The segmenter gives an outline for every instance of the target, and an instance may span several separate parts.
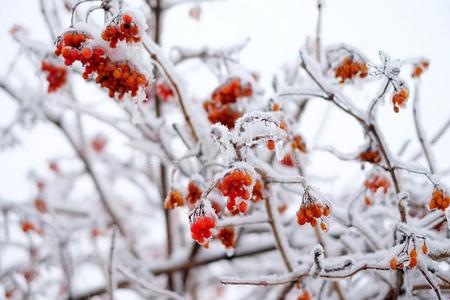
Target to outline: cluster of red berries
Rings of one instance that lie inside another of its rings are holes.
[[[409,91],[405,88],[401,88],[400,90],[395,92],[392,96],[392,101],[394,112],[398,113],[400,110],[400,108],[404,107],[404,106],[408,99],[409,95]]]
[[[235,122],[242,114],[231,105],[235,104],[240,97],[248,97],[252,96],[253,92],[251,85],[242,83],[241,79],[237,78],[231,78],[215,90],[211,95],[211,99],[204,102],[203,106],[208,115],[208,120],[213,124],[219,122],[230,129],[234,127]]]
[[[163,82],[158,82],[156,85],[156,94],[158,97],[164,101],[167,101],[174,97],[174,92],[170,86],[167,83]]]
[[[371,149],[364,151],[359,154],[359,159],[362,161],[371,162],[369,163],[378,164],[381,160],[381,156],[378,150],[369,150]]]
[[[327,231],[329,226],[324,222],[322,217],[329,217],[331,212],[330,208],[327,204],[323,205],[320,203],[312,202],[308,202],[310,203],[303,204],[297,212],[296,217],[297,215],[297,224],[302,225],[309,223],[314,228],[317,224],[317,223],[320,218],[320,226],[323,231]]]
[[[294,167],[294,158],[292,153],[287,153],[282,159],[280,162],[283,165],[289,167]]]
[[[190,181],[187,188],[187,195],[184,197],[181,191],[174,189],[170,192],[166,198],[165,203],[165,209],[172,209],[183,206],[187,202],[191,207],[196,205],[201,198],[203,192],[196,182]]]
[[[362,78],[366,78],[368,75],[368,68],[366,62],[358,61],[354,60],[353,56],[346,56],[343,60],[335,69],[335,77],[340,80],[338,81],[343,84],[346,80],[350,80],[357,77]]]
[[[190,226],[191,235],[192,239],[207,248],[209,247],[209,240],[212,236],[212,229],[216,227],[216,220],[214,217],[210,216],[202,216],[195,219],[195,220]]]
[[[425,70],[427,70],[429,66],[429,61],[427,60],[423,60],[414,66],[414,67],[413,71],[411,75],[414,78],[419,78]]]
[[[409,261],[408,266],[411,270],[417,266],[417,257],[418,255],[415,244],[408,255],[408,261]],[[399,264],[396,257],[395,257],[390,260],[389,264],[390,268],[394,270],[397,269],[404,269],[404,264],[402,263]],[[421,250],[422,252],[425,256],[428,252],[428,248],[424,240],[423,245],[422,243]]]
[[[183,206],[185,202],[185,200],[182,194],[179,190],[173,189],[166,198],[164,206],[165,209],[174,209],[174,208]]]
[[[44,60],[41,64],[41,70],[46,73],[47,73],[46,79],[48,83],[48,93],[51,93],[57,90],[66,83],[67,77],[67,69],[63,66],[56,64],[46,60]]]
[[[194,205],[199,201],[201,197],[203,192],[200,188],[194,181],[190,181],[188,184],[188,193],[186,196],[186,202],[193,206]]]
[[[235,170],[230,173],[226,175],[220,183],[218,183],[217,188],[221,191],[222,195],[229,198],[226,206],[229,211],[233,214],[245,213],[249,207],[245,201],[250,199],[251,195],[249,188],[252,183],[252,179],[250,175],[244,171],[240,170]],[[241,201],[236,202],[236,198],[240,198]]]
[[[72,65],[76,61],[82,59],[82,53],[83,47],[86,42],[93,38],[88,34],[83,32],[72,30],[73,31],[68,31],[58,38],[56,42],[56,48],[54,52],[56,56],[62,56],[66,65],[68,66]]]
[[[118,98],[122,100],[126,93],[130,93],[132,97],[136,97],[140,87],[144,87],[148,85],[148,81],[145,76],[130,66],[130,65],[127,61],[117,62],[108,61],[108,62],[99,66],[97,73],[96,81],[100,86],[108,89],[110,97],[114,97],[117,92]]]
[[[216,236],[220,241],[225,248],[234,248],[236,243],[237,238],[235,229],[232,227],[222,227],[218,232]]]
[[[125,14],[124,15],[120,15],[113,19],[113,20],[104,30],[101,35],[102,39],[108,42],[111,48],[116,48],[119,41],[124,41],[124,40],[128,43],[138,43],[141,39],[140,34],[140,30],[138,26],[134,21],[132,16]]]
[[[380,189],[382,189],[385,194],[387,193],[390,187],[390,183],[388,179],[384,176],[379,174],[375,174],[369,178],[364,181],[364,186],[368,189],[373,193],[375,193]]]
[[[85,68],[82,75],[85,80],[88,80],[93,73],[97,74],[95,81],[102,87],[108,89],[110,98],[117,95],[118,99],[123,99],[125,94],[130,93],[132,97],[137,96],[138,90],[148,85],[149,83],[146,77],[127,61],[114,62],[108,57],[104,48],[97,46],[92,47],[86,43],[92,40],[92,36],[86,33],[78,31],[68,31],[58,38],[56,45],[55,55],[63,57],[66,65],[70,66],[76,61],[80,61]]]
[[[450,203],[450,197],[443,194],[445,193],[440,189],[436,188],[433,191],[432,196],[428,204],[429,210],[436,209],[436,208],[440,210],[444,211],[449,207]]]

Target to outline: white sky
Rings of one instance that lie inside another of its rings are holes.
[[[403,58],[422,55],[430,59],[431,67],[423,77],[422,96],[423,122],[429,134],[434,133],[438,127],[450,117],[450,100],[446,89],[450,84],[448,73],[450,69],[450,1],[442,0],[425,1],[421,0],[382,0],[374,1],[352,0],[327,0],[324,14],[323,44],[344,42],[352,45],[376,61],[378,50],[383,50],[394,57]],[[283,64],[294,60],[306,37],[314,34],[316,15],[315,0],[232,0],[218,1],[203,5],[202,21],[197,22],[187,17],[187,12],[191,5],[180,6],[165,15],[163,42],[166,52],[174,45],[193,47],[228,45],[250,37],[250,43],[242,53],[241,60],[244,65],[261,73],[263,83],[268,84],[272,75]],[[22,135],[24,144],[15,149],[0,153],[0,197],[22,200],[33,191],[25,177],[31,168],[41,170],[46,169],[46,160],[53,155],[64,153],[67,149],[54,130],[42,125],[32,131]],[[18,47],[7,34],[13,24],[21,24],[29,30],[32,37],[51,43],[41,17],[37,0],[3,0],[0,12],[0,30],[1,50],[0,75],[5,73],[8,64]],[[360,131],[352,129],[353,124],[347,118],[333,111],[330,117],[333,122],[319,142],[325,145],[335,144],[343,151],[352,151],[360,142]],[[411,115],[411,109],[395,116],[390,105],[386,104],[379,111],[381,126],[388,140],[394,147],[398,147],[405,136],[414,137]],[[194,84],[188,87],[195,96],[204,97],[215,84],[211,79],[205,79],[203,73],[183,68],[182,74],[190,74],[186,81]],[[312,122],[304,128],[306,139],[314,136],[325,107],[319,104],[311,106],[307,119]],[[437,157],[439,169],[447,169],[450,165],[447,148],[450,144],[450,134],[447,134],[433,150]],[[4,125],[13,119],[15,105],[0,91],[0,125]],[[331,165],[313,157],[311,163],[317,170]],[[418,149],[415,141],[412,149]],[[18,75],[13,80],[21,80]],[[342,165],[335,163],[336,168]]]

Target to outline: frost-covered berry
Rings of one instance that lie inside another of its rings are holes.
[[[183,206],[185,202],[184,198],[182,194],[179,190],[173,189],[166,198],[164,206],[165,209],[173,209],[177,207]]]
[[[236,243],[236,233],[234,228],[232,227],[224,227],[220,229],[216,236],[220,241],[225,248],[234,248]]]
[[[125,41],[128,43],[138,43],[141,39],[141,31],[131,15],[125,14],[116,17],[104,30],[101,35],[102,39],[108,42],[111,48],[116,48],[119,41]]]
[[[409,92],[407,88],[404,87],[400,89],[401,90],[395,92],[392,96],[392,101],[394,112],[398,113],[400,110],[400,108],[403,108],[409,97]]]
[[[203,106],[208,115],[208,119],[212,124],[220,123],[230,129],[235,127],[234,126],[235,121],[242,116],[242,113],[238,111],[235,105],[239,98],[252,96],[253,92],[251,85],[247,83],[245,85],[240,78],[233,77],[229,79],[223,84],[214,90],[211,96],[211,99],[204,102]]]
[[[99,154],[103,152],[107,144],[107,140],[104,136],[100,135],[96,135],[91,141],[91,147],[95,152]]]
[[[297,150],[303,153],[306,153],[307,151],[306,145],[301,135],[294,135],[292,139],[291,146],[291,147],[293,150]]]
[[[251,192],[249,189],[252,184],[252,178],[249,174],[242,170],[235,170],[230,173],[226,175],[223,179],[217,186],[220,191],[221,191],[222,195],[229,198],[227,204],[227,209],[234,214],[243,213],[247,212],[247,204],[243,201],[249,200],[251,196]]]
[[[369,149],[365,151],[364,151],[359,154],[359,159],[362,161],[370,162],[371,163],[378,164],[381,160],[381,156],[378,150],[373,150]]]
[[[164,101],[168,101],[174,97],[174,93],[172,89],[168,83],[164,82],[158,82],[156,85],[156,95],[161,99]]]
[[[437,209],[444,211],[449,207],[450,203],[450,197],[446,195],[445,194],[443,190],[439,188],[435,188],[433,191],[432,196],[428,204],[428,207],[430,210]]]
[[[36,198],[34,201],[34,205],[37,211],[41,213],[47,213],[48,211],[47,205],[45,201],[41,198]]]
[[[190,226],[191,235],[192,239],[207,248],[209,247],[209,240],[212,236],[212,229],[215,228],[216,224],[216,219],[210,216],[204,216],[202,217],[196,218],[195,220]]]
[[[424,71],[428,69],[429,65],[429,61],[425,59],[421,61],[413,66],[413,70],[411,75],[412,77],[413,78],[418,78],[422,75]]]
[[[368,68],[366,63],[362,61],[355,60],[353,56],[346,56],[343,60],[335,69],[335,76],[339,81],[341,83],[345,83],[345,81],[354,79],[358,77],[362,79],[367,77],[368,73]]]
[[[384,176],[380,174],[374,174],[369,178],[365,180],[364,185],[367,189],[369,189],[372,193],[376,193],[379,189],[382,189],[385,195],[387,193],[390,187],[390,183],[388,179]]]
[[[51,93],[56,91],[57,90],[66,83],[67,77],[67,69],[64,65],[59,65],[48,60],[44,60],[41,64],[41,70],[47,74],[46,79],[48,83],[48,93]]]
[[[188,193],[186,196],[186,202],[187,202],[191,205],[195,205],[197,202],[201,197],[203,192],[198,185],[198,184],[193,181],[192,181],[188,183]]]
[[[83,46],[87,41],[92,39],[91,35],[87,33],[75,30],[70,30],[62,34],[56,41],[56,48],[55,52],[54,52],[56,56],[62,56],[66,65],[68,66],[72,65],[75,61],[79,60]]]
[[[331,210],[329,205],[325,203],[321,203],[319,200],[312,196],[309,192],[305,191],[303,198],[302,203],[299,209],[296,214],[297,218],[297,223],[300,225],[304,225],[308,222],[314,228],[320,221],[320,227],[323,231],[327,231],[328,227],[324,219],[329,217],[331,213]]]

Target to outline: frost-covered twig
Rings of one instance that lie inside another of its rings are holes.
[[[108,292],[111,300],[114,300],[115,280],[115,256],[116,236],[116,228],[113,228],[111,237],[110,246],[108,265]]]
[[[413,117],[417,136],[422,149],[430,171],[432,174],[436,172],[436,169],[433,156],[424,132],[420,120],[419,112],[420,88],[420,83],[418,80],[415,85],[415,95],[413,103]]]
[[[126,277],[130,279],[133,282],[137,284],[141,287],[150,292],[153,294],[164,296],[170,298],[170,299],[185,300],[185,298],[178,294],[169,290],[166,290],[151,284],[139,278],[132,274],[132,272],[123,267],[118,267],[117,270]]]

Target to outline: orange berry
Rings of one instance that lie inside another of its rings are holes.
[[[396,258],[393,258],[391,259],[389,264],[391,269],[396,269],[397,267],[397,262]]]

